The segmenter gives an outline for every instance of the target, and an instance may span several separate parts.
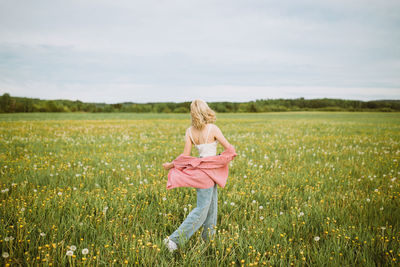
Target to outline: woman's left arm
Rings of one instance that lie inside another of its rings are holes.
[[[190,156],[191,154],[192,142],[188,132],[189,130],[188,128],[185,135],[185,143],[183,155],[186,156]]]

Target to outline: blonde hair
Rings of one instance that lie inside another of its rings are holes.
[[[208,106],[206,102],[200,99],[193,100],[190,106],[191,118],[191,122],[192,126],[198,129],[203,129],[207,123],[214,123],[216,120],[216,116],[214,111]]]

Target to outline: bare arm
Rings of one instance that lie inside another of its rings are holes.
[[[188,131],[187,129],[185,136],[185,143],[183,155],[186,156],[190,156],[191,154],[192,142],[189,135]]]
[[[215,137],[220,143],[224,148],[225,149],[226,149],[232,145],[226,140],[226,139],[222,133],[222,132],[215,124]]]

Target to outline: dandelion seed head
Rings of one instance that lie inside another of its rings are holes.
[[[66,253],[67,256],[73,256],[74,252],[72,250],[68,250]]]

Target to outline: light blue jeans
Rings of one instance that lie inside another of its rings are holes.
[[[197,207],[192,210],[187,217],[175,232],[171,234],[169,238],[173,241],[179,246],[181,246],[188,241],[191,236],[203,225],[202,238],[207,241],[215,234],[215,230],[214,226],[216,226],[217,220],[218,197],[217,194],[217,184],[214,184],[212,187],[204,189],[196,189],[197,193]]]

